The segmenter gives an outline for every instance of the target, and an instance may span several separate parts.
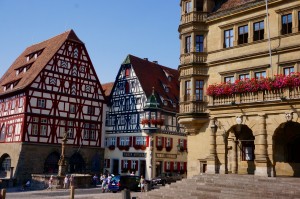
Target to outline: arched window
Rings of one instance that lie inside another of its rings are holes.
[[[49,154],[46,160],[45,159],[44,168],[44,173],[57,173],[58,171],[58,162],[60,158],[60,154],[58,152],[54,152],[50,154]]]
[[[1,170],[4,171],[10,171],[11,163],[11,159],[9,155],[7,154],[6,154],[0,159],[2,159],[1,166]]]

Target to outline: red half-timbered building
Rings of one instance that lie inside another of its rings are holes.
[[[40,43],[28,47],[15,61],[0,80],[0,178],[11,176],[20,180],[28,177],[32,173],[56,173],[58,168],[57,164],[60,156],[62,135],[67,132],[67,140],[66,155],[69,173],[92,172],[100,171],[101,165],[103,161],[104,151],[102,147],[103,109],[105,102],[103,90],[84,44],[76,35],[72,29]]]

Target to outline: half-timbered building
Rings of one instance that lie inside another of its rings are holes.
[[[148,179],[166,171],[180,172],[185,173],[186,167],[186,138],[182,128],[178,123],[176,117],[178,110],[179,85],[178,78],[179,76],[177,70],[165,67],[160,65],[156,62],[151,62],[146,59],[139,58],[129,54],[120,68],[115,81],[111,89],[106,117],[105,146],[105,170],[115,174],[124,174],[133,172],[137,175],[143,175]]]
[[[105,104],[105,97],[100,83],[84,43],[77,37],[73,30],[70,30],[40,43],[28,47],[14,62],[0,80],[0,161],[1,177],[7,177],[11,176],[20,180],[27,178],[33,173],[57,173],[61,149],[61,140],[65,133],[68,139],[65,156],[67,160],[69,173],[93,172],[100,171],[100,163],[103,162],[104,150],[100,144],[103,143],[102,132],[103,108]]]

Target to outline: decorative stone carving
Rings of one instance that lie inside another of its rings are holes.
[[[289,122],[293,120],[293,112],[287,112],[285,113],[285,117],[287,121],[288,122]]]

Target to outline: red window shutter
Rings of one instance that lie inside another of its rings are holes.
[[[187,162],[184,162],[184,171],[187,171]]]
[[[177,170],[180,171],[180,162],[177,162]]]
[[[172,149],[173,147],[173,138],[170,139],[170,145]]]
[[[184,140],[184,148],[186,151],[187,147],[187,140]]]
[[[174,169],[174,162],[170,162],[170,170],[173,171]]]
[[[156,148],[158,145],[158,136],[156,136]]]
[[[146,147],[149,147],[149,136],[147,136],[146,139]]]
[[[120,137],[117,137],[117,147],[121,146],[120,145]]]
[[[130,169],[131,169],[131,160],[127,160],[128,164],[127,168]]]
[[[165,143],[165,138],[163,137],[161,138],[162,142],[162,147],[166,146],[165,145],[164,141]]]
[[[138,168],[139,162],[140,161],[136,160],[136,168],[135,166],[136,170],[137,172],[138,170]]]
[[[167,162],[164,162],[164,171],[168,170],[167,169]]]
[[[132,145],[132,141],[133,137],[129,137],[129,147],[133,146]]]
[[[121,168],[123,171],[124,167],[124,160],[121,160]]]
[[[137,146],[136,145],[136,137],[135,136],[131,137],[133,138],[133,147]]]

